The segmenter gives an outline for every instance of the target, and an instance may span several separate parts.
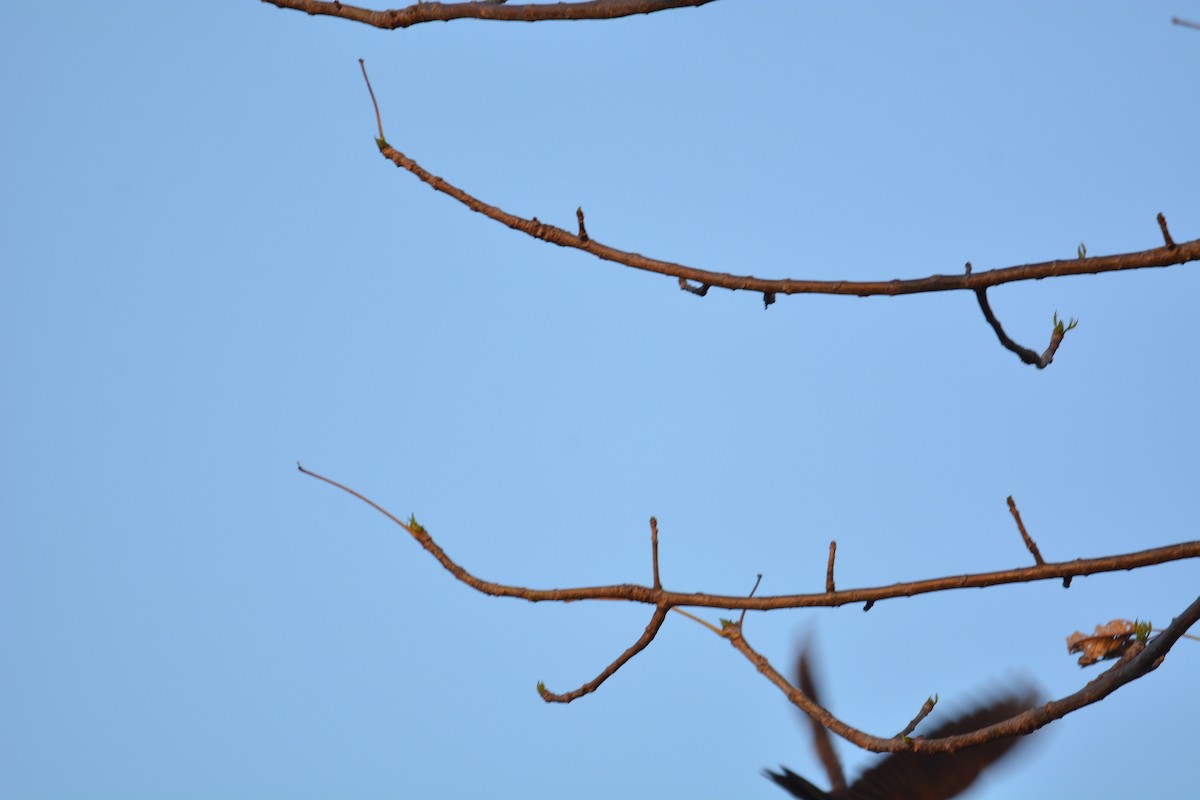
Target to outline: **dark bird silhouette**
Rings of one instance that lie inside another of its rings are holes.
[[[810,719],[815,748],[832,784],[832,791],[823,791],[804,778],[783,767],[782,772],[764,771],[766,775],[795,797],[804,800],[948,800],[966,791],[987,768],[1013,750],[1023,737],[1011,737],[947,754],[934,755],[910,753],[890,754],[848,786],[827,729]],[[1030,686],[1021,686],[963,715],[948,720],[924,734],[927,739],[968,733],[1002,721],[1037,705],[1039,692]],[[802,652],[798,666],[798,687],[815,702],[820,703],[807,652]]]

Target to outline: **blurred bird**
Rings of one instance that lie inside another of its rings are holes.
[[[823,791],[804,778],[783,767],[780,773],[767,770],[763,773],[795,797],[804,800],[948,800],[966,791],[987,768],[1013,750],[1026,737],[1010,737],[947,754],[934,755],[910,753],[890,754],[848,786],[828,730],[809,718],[815,748],[832,784],[831,792]],[[1026,684],[1008,692],[966,714],[946,721],[924,734],[929,739],[968,733],[1012,717],[1038,704],[1040,700],[1038,691]],[[820,702],[806,649],[800,656],[798,666],[798,687],[815,702]]]

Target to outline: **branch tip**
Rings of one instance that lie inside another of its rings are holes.
[[[581,241],[586,242],[590,239],[589,238],[585,225],[585,219],[582,207],[579,206],[576,213],[578,224],[578,235]]]
[[[365,67],[365,62],[363,58],[359,58],[358,61],[372,101],[375,113],[379,135],[376,140],[377,144],[381,150],[387,145],[382,126],[380,111],[371,85]]]
[[[825,587],[827,593],[831,594],[836,591],[834,576],[834,568],[837,545],[836,540],[831,540],[829,547]]]
[[[1033,556],[1037,565],[1042,567],[1045,563],[1036,544],[1027,532],[1022,520],[1018,509],[1011,494],[1007,499],[1007,504],[1011,514],[1015,521],[1022,538],[1027,548]]]
[[[1167,248],[1173,249],[1177,248],[1177,246],[1170,234],[1168,227],[1167,222],[1163,213],[1159,212],[1157,215],[1157,221],[1160,228]]]

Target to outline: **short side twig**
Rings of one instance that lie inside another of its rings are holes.
[[[658,530],[656,517],[652,516],[650,520],[651,534],[652,554],[653,584],[655,589],[662,589],[659,569],[658,546]]]
[[[1157,221],[1160,227],[1165,243],[1168,248],[1172,248],[1176,247],[1176,244],[1171,236],[1168,227],[1167,222],[1163,213],[1159,212],[1157,216]]]
[[[916,715],[903,730],[898,733],[895,738],[903,739],[908,737],[923,720],[932,712],[938,701],[938,697],[936,695],[928,698]]]
[[[829,548],[825,583],[826,593],[833,594],[836,590],[834,576],[834,568],[837,545],[836,540],[831,540]]]
[[[1018,529],[1027,548],[1033,556],[1036,564],[1041,565],[1046,564],[1036,544],[1027,532],[1020,515],[1014,500],[1012,496],[1008,496],[1007,502],[1010,512],[1016,522]]]

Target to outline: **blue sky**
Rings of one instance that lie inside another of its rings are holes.
[[[401,531],[361,504],[295,472],[297,460],[421,521],[464,566],[487,579],[543,587],[649,581],[647,518],[660,520],[663,583],[676,590],[742,593],[820,591],[829,539],[839,540],[838,587],[847,588],[1028,564],[1003,500],[1012,493],[1048,561],[1103,555],[1198,538],[1197,266],[1006,286],[991,292],[993,307],[1016,340],[1041,350],[1054,312],[1080,318],[1050,369],[1036,372],[999,347],[969,293],[874,299],[789,297],[764,312],[760,297],[716,291],[699,300],[673,283],[533,241],[469,212],[381,160],[357,58],[367,59],[390,142],[434,172],[511,211],[569,227],[580,204],[598,241],[695,266],[766,276],[872,279],[984,268],[1157,246],[1160,210],[1179,241],[1200,236],[1199,33],[1168,24],[1172,15],[1200,17],[1195,3],[777,3],[742,0],[608,23],[513,25],[458,22],[387,32],[245,2],[16,4],[1,30],[0,367],[5,375],[0,453],[1,795],[21,798],[782,797],[757,771],[781,763],[820,779],[794,712],[752,667],[701,627],[674,614],[653,645],[595,694],[563,708],[542,703],[536,681],[563,692],[588,680],[641,633],[650,611],[613,604],[532,605],[483,597],[456,583]],[[1118,617],[1166,623],[1196,597],[1197,565],[1185,562],[1134,573],[889,601],[874,607],[750,615],[746,637],[777,664],[789,664],[800,636],[817,631],[832,711],[881,735],[901,728],[931,692],[964,704],[990,683],[1026,674],[1060,697],[1091,679],[1065,652],[1066,635]],[[971,797],[1182,797],[1195,790],[1194,767],[1181,753],[1200,719],[1200,644],[1183,641],[1155,674],[1039,733],[1027,759],[980,787]],[[871,758],[846,746],[851,772]]]

